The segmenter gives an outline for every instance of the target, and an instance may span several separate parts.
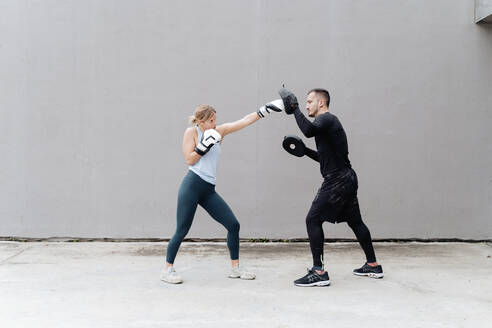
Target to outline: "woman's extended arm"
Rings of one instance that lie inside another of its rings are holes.
[[[241,119],[233,122],[227,123],[225,123],[221,125],[216,127],[216,129],[221,135],[223,139],[227,134],[229,134],[235,132],[244,128],[249,125],[250,125],[260,119],[256,111],[245,116]]]

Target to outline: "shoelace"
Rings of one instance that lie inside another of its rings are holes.
[[[308,273],[306,277],[306,278],[310,283],[315,281],[316,279],[317,274],[313,271],[315,270],[307,269]]]

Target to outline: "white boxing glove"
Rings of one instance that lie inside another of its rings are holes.
[[[268,103],[264,106],[260,107],[257,112],[258,116],[261,118],[265,117],[266,115],[271,113],[272,112],[280,112],[285,109],[284,108],[284,104],[282,100],[283,99],[277,99]]]
[[[209,129],[204,131],[201,141],[196,146],[194,151],[200,155],[202,156],[206,154],[211,148],[214,144],[218,143],[221,139],[221,135],[214,129]]]

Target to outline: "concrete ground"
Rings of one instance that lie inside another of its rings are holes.
[[[50,242],[0,242],[0,327],[247,327],[492,327],[492,246],[484,243],[375,243],[376,253],[387,275],[379,280],[351,275],[352,269],[363,264],[363,254],[356,243],[333,243],[325,245],[325,255],[332,286],[304,288],[294,286],[292,281],[305,273],[307,267],[311,265],[309,247],[307,243],[241,243],[241,262],[257,275],[257,280],[247,281],[226,278],[229,267],[225,243],[183,243],[174,266],[186,281],[180,285],[171,285],[159,281],[159,272],[163,266],[166,243],[139,242],[135,243],[90,242],[84,243]]]

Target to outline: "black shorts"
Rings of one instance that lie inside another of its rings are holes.
[[[361,220],[361,216],[359,206],[357,195],[358,184],[356,172],[352,169],[348,168],[330,175],[325,178],[314,200],[308,213],[308,219],[318,219],[322,221],[327,221],[333,223]]]

